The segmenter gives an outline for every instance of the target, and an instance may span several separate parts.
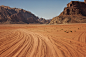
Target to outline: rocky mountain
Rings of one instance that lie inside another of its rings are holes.
[[[40,22],[38,17],[33,14],[30,12],[23,9],[16,8],[12,8],[7,6],[2,5],[1,7],[0,5],[0,24],[23,24],[27,23],[25,24],[33,23],[31,24],[35,23],[33,24],[40,23],[50,23],[45,20],[45,22]]]
[[[47,19],[41,18],[39,18],[38,21],[42,24],[46,24],[50,23],[51,19],[45,20]]]
[[[63,11],[60,15],[55,17],[51,20],[50,24],[60,24],[73,23],[86,23],[86,1],[84,2],[75,1],[71,1],[71,2],[67,4],[67,8],[66,6]]]

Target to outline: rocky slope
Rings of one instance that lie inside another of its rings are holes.
[[[75,1],[71,1],[71,2],[67,4],[67,7],[65,7],[63,12],[58,16],[53,18],[50,23],[51,24],[60,24],[73,23],[86,23],[86,3],[84,2]]]
[[[43,22],[38,21],[39,19],[39,18],[30,12],[23,9],[15,8],[11,8],[7,6],[2,5],[1,7],[0,5],[0,24],[23,24],[27,23],[25,24],[34,23],[47,23],[47,21]],[[48,23],[49,23],[49,22],[48,21]]]

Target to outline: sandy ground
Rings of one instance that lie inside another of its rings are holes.
[[[16,25],[18,24],[13,25],[15,24],[8,25],[10,24],[7,25],[3,24],[5,25],[0,25],[0,57],[86,57],[86,24],[77,24],[61,25],[37,25],[39,24],[35,25],[20,24]]]

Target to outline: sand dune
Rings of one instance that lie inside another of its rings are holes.
[[[41,32],[37,32],[38,28],[34,30],[33,29],[31,30],[30,28],[30,30],[23,28],[19,28],[13,29],[13,28],[10,30],[6,30],[2,29],[2,31],[0,31],[0,57],[86,57],[86,33],[85,31],[81,31],[77,33],[78,34],[73,37],[71,36],[70,38],[57,36],[57,37],[52,36],[52,34],[50,33]],[[63,32],[64,34],[63,36],[67,34]],[[41,28],[42,30],[44,29],[42,28]],[[39,30],[41,31],[40,28]]]

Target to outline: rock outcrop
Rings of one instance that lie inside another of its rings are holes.
[[[67,4],[67,7],[65,7],[63,12],[58,16],[53,18],[50,23],[51,24],[59,24],[72,23],[86,23],[86,3],[84,2],[75,1],[71,1],[71,2]]]

